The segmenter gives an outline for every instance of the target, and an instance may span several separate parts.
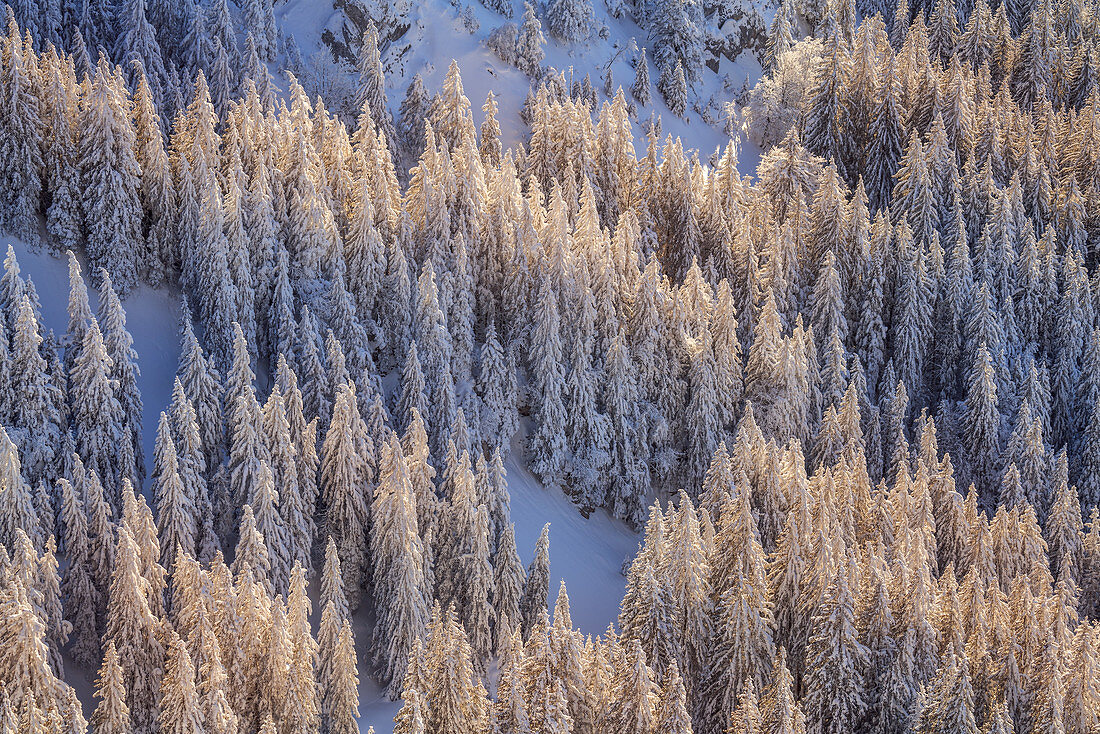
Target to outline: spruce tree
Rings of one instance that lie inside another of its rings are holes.
[[[320,478],[321,493],[326,515],[325,529],[334,540],[339,553],[344,577],[344,588],[353,607],[357,605],[363,570],[366,565],[368,507],[363,489],[367,482],[369,469],[364,459],[365,446],[369,439],[356,405],[354,388],[349,384],[339,390],[331,424],[325,437],[321,455]]]
[[[158,621],[150,607],[145,593],[148,583],[142,576],[138,549],[133,538],[125,526],[118,530],[118,544],[109,597],[105,637],[109,653],[111,644],[117,649],[126,699],[135,731],[152,731],[155,726],[160,695],[157,672],[164,663],[164,648],[158,633]]]
[[[157,529],[161,547],[161,564],[168,568],[180,551],[194,557],[197,553],[198,521],[198,508],[181,479],[177,452],[166,414],[161,412],[157,433],[153,478],[154,503],[157,508]]]
[[[15,398],[12,405],[12,424],[18,430],[17,439],[21,444],[24,472],[32,482],[51,481],[57,476],[56,452],[60,449],[63,419],[56,406],[61,403],[61,397],[47,372],[47,364],[41,354],[43,340],[39,333],[39,327],[29,297],[24,295],[18,304],[11,344],[11,385]]]
[[[233,574],[238,580],[247,578],[252,583],[259,585],[271,594],[271,562],[264,536],[259,532],[252,508],[246,504],[242,509],[237,544],[231,569]]]
[[[816,732],[846,732],[852,730],[864,712],[864,694],[862,682],[862,673],[866,658],[866,649],[859,640],[855,626],[855,605],[848,583],[848,570],[841,561],[824,597],[824,601],[812,621],[813,632],[807,647],[805,704],[809,728]]]
[[[387,105],[385,93],[385,83],[379,53],[379,41],[378,30],[372,20],[368,19],[361,43],[358,62],[359,76],[355,99],[356,109],[362,114],[368,115],[376,128],[384,135],[391,146],[396,143],[393,119]]]
[[[697,79],[704,57],[703,48],[703,6],[694,0],[667,0],[652,8],[650,32],[653,39],[653,52],[654,60],[658,68],[672,70],[678,62],[682,64],[683,74],[689,80],[693,82]]]
[[[177,373],[186,395],[193,404],[200,431],[207,469],[212,469],[220,464],[224,447],[224,420],[222,416],[222,392],[221,377],[209,356],[205,354],[194,333],[188,306],[185,301],[181,310],[181,354]]]
[[[99,700],[90,722],[92,729],[97,734],[127,734],[132,731],[130,713],[127,703],[127,692],[119,655],[114,642],[110,641],[107,646],[95,688],[95,695]]]
[[[356,719],[359,713],[358,704],[358,676],[356,668],[356,656],[350,623],[345,621],[340,630],[335,652],[333,688],[331,710],[331,725],[329,731],[333,734],[358,734],[359,728]]]
[[[687,97],[688,89],[683,65],[680,59],[676,59],[674,64],[668,63],[664,66],[657,85],[663,96],[671,112],[678,117],[683,118],[687,111]]]
[[[135,132],[128,113],[130,99],[102,56],[82,108],[79,158],[83,185],[83,197],[88,252],[93,272],[98,275],[101,268],[110,274],[119,292],[125,296],[136,283],[136,272],[142,217],[139,194],[141,172],[134,154]]]
[[[566,418],[563,400],[564,374],[559,315],[555,295],[548,278],[544,277],[540,286],[534,327],[528,352],[528,359],[533,375],[538,424],[535,433],[529,437],[527,450],[531,467],[545,485],[552,487],[560,485],[563,477],[565,448],[564,433]]]
[[[0,72],[0,85],[5,90],[0,102],[0,154],[5,162],[0,169],[0,202],[3,206],[0,223],[13,234],[34,247],[39,243],[37,218],[42,190],[41,174],[43,167],[42,152],[44,131],[39,99],[36,93],[38,71],[35,55],[32,49],[24,48],[16,28],[15,37],[5,40],[5,62]],[[94,136],[96,131],[84,128],[85,132]]]
[[[109,274],[103,271],[100,275],[101,288],[99,321],[103,331],[104,342],[112,364],[111,376],[117,383],[117,396],[122,411],[124,423],[123,430],[129,434],[135,465],[136,473],[130,475],[131,480],[140,487],[145,475],[141,437],[142,421],[142,401],[138,384],[140,370],[137,364],[137,354],[133,347],[133,339],[126,326],[126,314],[114,289]]]
[[[612,702],[613,707],[610,713],[610,718],[617,731],[637,733],[655,731],[658,722],[659,688],[653,678],[653,672],[646,662],[646,658],[639,643],[636,639],[623,653],[624,660],[612,683],[615,693]]]
[[[372,504],[371,553],[375,560],[374,575],[375,608],[383,626],[376,633],[379,646],[377,657],[384,670],[384,679],[389,682],[388,696],[397,699],[404,680],[410,652],[414,640],[426,634],[430,593],[425,572],[425,554],[417,526],[416,505],[405,456],[396,436],[391,434],[391,440],[383,446],[379,475],[379,485]]]
[[[967,459],[971,478],[980,492],[992,492],[994,479],[998,471],[997,462],[1000,454],[999,443],[1001,417],[998,407],[998,391],[991,358],[984,342],[980,347],[968,380],[965,407]]]
[[[705,330],[702,337],[698,342],[691,357],[691,364],[688,375],[691,394],[684,420],[686,444],[684,476],[687,486],[698,486],[722,438],[723,433],[720,413],[715,350],[709,331]]]
[[[646,50],[643,48],[636,63],[636,73],[634,81],[631,87],[631,94],[638,103],[643,106],[649,106],[651,99],[651,85],[648,68],[648,61],[646,55]]]
[[[204,724],[204,718],[195,684],[195,670],[185,644],[177,635],[172,634],[167,650],[165,675],[161,685],[161,695],[159,721],[160,725],[159,730],[165,734],[182,734],[201,730]]]
[[[545,55],[543,48],[545,41],[542,31],[542,27],[533,7],[529,2],[525,2],[525,13],[516,39],[515,58],[515,64],[520,71],[531,77],[537,78],[541,75],[543,62]]]
[[[117,381],[112,378],[113,362],[109,355],[97,322],[93,320],[85,336],[80,354],[70,373],[73,419],[76,447],[88,469],[96,473],[108,489],[108,495],[115,510],[121,509],[117,487],[122,478],[132,476],[133,467],[125,462],[127,456],[122,450],[125,445],[132,445],[130,435],[124,429],[124,414],[117,396]]]
[[[547,7],[547,27],[551,34],[560,41],[567,44],[574,44],[585,40],[593,23],[593,10],[590,0],[552,0]]]
[[[98,591],[94,585],[91,573],[91,551],[86,510],[82,498],[78,496],[72,484],[67,480],[59,479],[60,508],[62,549],[69,561],[62,578],[61,591],[66,618],[71,627],[71,638],[74,642],[70,652],[78,665],[87,668],[93,667],[96,661],[100,659],[95,614],[99,604]]]
[[[886,62],[880,77],[881,99],[873,113],[869,135],[868,149],[863,153],[869,168],[865,179],[870,210],[875,211],[888,205],[893,188],[894,176],[902,155],[902,138],[904,131],[900,108],[899,92],[896,81],[896,69],[893,53],[886,53]]]
[[[481,348],[481,356],[476,386],[482,402],[479,413],[481,420],[480,434],[489,445],[497,448],[505,455],[509,454],[511,439],[518,427],[519,418],[515,406],[517,398],[514,372],[515,368],[510,357],[505,352],[497,336],[495,325],[491,322],[486,330],[485,339]]]
[[[519,608],[519,622],[525,636],[529,633],[535,624],[541,611],[546,611],[549,592],[549,522],[543,528],[536,543],[534,558],[528,567]]]
[[[274,484],[274,480],[270,465],[264,460],[260,460],[258,471],[249,489],[248,505],[253,509],[257,531],[264,540],[270,561],[270,577],[275,593],[285,595],[288,589],[290,573],[294,559],[292,555],[293,551],[288,536],[288,531],[280,511],[280,498]]]

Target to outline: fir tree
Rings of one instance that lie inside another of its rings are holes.
[[[139,194],[141,172],[134,154],[135,133],[128,112],[130,102],[127,94],[109,68],[105,59],[101,58],[89,88],[86,104],[82,105],[80,146],[79,155],[82,181],[84,186],[83,196],[89,257],[94,273],[98,274],[101,268],[110,274],[120,293],[125,295],[135,285],[138,250],[142,219]]]
[[[543,49],[545,39],[542,33],[542,26],[531,3],[525,2],[525,10],[523,20],[516,39],[515,58],[515,64],[520,71],[529,76],[537,78],[541,75],[543,62],[545,55]]]
[[[593,22],[593,9],[589,0],[554,0],[547,6],[547,22],[550,33],[562,43],[572,44],[584,41]]]
[[[24,48],[16,27],[14,39],[10,38],[5,41],[5,62],[0,72],[0,85],[5,91],[0,103],[0,153],[6,162],[0,170],[0,201],[3,207],[0,223],[14,235],[34,246],[39,243],[37,218],[42,190],[41,172],[43,168],[42,149],[44,132],[39,99],[36,93],[37,81],[36,59],[32,49]],[[94,136],[96,131],[84,128],[85,132]]]
[[[651,85],[648,68],[648,61],[646,55],[646,51],[643,47],[636,64],[636,73],[634,81],[631,87],[631,94],[638,103],[643,106],[649,106],[651,99]]]
[[[369,469],[363,457],[365,445],[369,440],[357,408],[354,389],[350,384],[339,389],[331,423],[323,444],[320,471],[320,487],[326,514],[326,531],[334,540],[339,551],[344,577],[344,587],[354,608],[357,602],[367,546],[368,507],[362,488],[367,482]]]
[[[115,644],[112,640],[107,646],[95,688],[95,694],[99,701],[90,722],[93,730],[98,734],[126,734],[132,731],[130,713],[126,700],[127,694],[122,667]]]
[[[541,611],[546,611],[549,592],[549,522],[543,528],[536,543],[534,558],[528,567],[519,606],[519,623],[525,635],[532,629]]]

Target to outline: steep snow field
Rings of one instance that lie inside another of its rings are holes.
[[[400,38],[381,48],[391,111],[397,116],[408,83],[418,71],[430,93],[439,92],[451,60],[459,62],[464,89],[473,109],[475,122],[479,126],[484,114],[480,110],[490,90],[497,97],[503,145],[508,148],[521,141],[526,130],[518,114],[530,87],[530,79],[516,68],[500,60],[487,46],[488,35],[506,22],[522,23],[524,0],[511,0],[514,16],[509,19],[483,6],[478,0],[416,0],[409,14],[411,28]],[[704,67],[701,80],[689,93],[689,108],[685,121],[673,115],[655,88],[660,72],[649,59],[652,88],[652,105],[638,108],[634,122],[635,144],[640,151],[646,143],[642,125],[654,114],[660,117],[662,133],[682,138],[685,148],[697,149],[704,160],[717,148],[724,148],[729,141],[724,132],[724,107],[748,79],[750,84],[760,75],[760,67],[750,51],[745,51],[733,62],[723,58],[717,74]],[[593,0],[594,22],[588,41],[568,46],[557,43],[549,34],[543,20],[543,32],[546,37],[544,65],[566,72],[566,78],[580,82],[587,72],[598,99],[603,100],[604,69],[611,67],[615,88],[622,86],[629,102],[635,102],[628,92],[636,75],[631,62],[642,47],[649,46],[646,32],[625,16],[612,19],[603,0]],[[275,8],[283,32],[294,36],[306,67],[314,60],[332,57],[321,36],[327,30],[338,34],[346,18],[326,0],[290,0]],[[696,102],[710,107],[716,124],[708,124],[691,106]],[[744,150],[742,172],[755,168],[758,150]],[[467,30],[460,14],[467,7],[479,26],[472,33]],[[343,66],[350,83],[354,83],[350,66]]]
[[[604,631],[616,618],[625,583],[620,567],[637,549],[638,535],[602,511],[585,520],[561,490],[545,491],[522,463],[522,436],[517,436],[506,467],[518,550],[525,565],[531,561],[535,543],[544,523],[551,522],[551,609],[562,579],[567,584],[574,625],[594,636]],[[143,443],[147,467],[151,461],[159,412],[169,404],[179,353],[180,292],[175,288],[153,289],[142,285],[124,301],[128,326],[134,338],[141,375],[139,383],[143,400]],[[29,249],[25,243],[3,236],[0,246],[5,253],[9,244],[13,246],[23,277],[32,279],[40,298],[45,326],[61,336],[67,328],[68,275],[67,260]],[[362,610],[353,621],[360,667],[360,712],[363,732],[372,724],[378,734],[392,733],[392,720],[401,703],[388,701],[368,676],[370,624]],[[80,671],[67,660],[67,679],[75,686],[89,716],[94,709],[92,694],[96,671]],[[98,309],[98,293],[88,284],[92,310]],[[91,281],[85,266],[85,278]]]
[[[141,284],[123,303],[127,317],[127,326],[133,336],[141,375],[139,383],[143,401],[143,447],[147,468],[151,465],[159,413],[168,407],[180,352],[179,329],[181,294],[176,287],[155,289]],[[49,255],[45,249],[33,251],[24,243],[5,235],[0,238],[0,249],[5,253],[10,245],[14,248],[23,277],[33,280],[41,302],[45,326],[61,338],[66,332],[68,320],[67,310],[69,289],[67,260]],[[94,312],[98,312],[99,293],[92,285],[86,262],[81,256],[82,271],[88,287],[90,304]]]

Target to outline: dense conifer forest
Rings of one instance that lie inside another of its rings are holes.
[[[494,47],[532,80],[520,120],[502,120],[491,92],[476,117],[454,61],[437,91],[418,77],[390,104],[380,49],[396,19],[366,24],[351,107],[330,110],[298,80],[307,71],[269,1],[23,0],[8,8],[0,48],[0,228],[28,252],[47,252],[68,270],[68,327],[47,328],[41,295],[9,245],[0,280],[0,734],[349,734],[386,723],[359,716],[364,677],[401,704],[392,731],[411,734],[1098,734],[1100,723],[1100,7],[1088,0],[797,2],[770,7],[759,82],[729,109],[730,144],[710,155],[640,112],[658,96],[674,116],[688,116],[689,94],[727,49],[715,32],[737,9],[693,0],[618,0],[607,11],[630,16],[650,35],[628,87],[576,82],[542,63],[545,43],[583,44],[594,13],[590,0],[528,4],[510,43],[494,32]],[[517,548],[506,464],[511,458],[587,516],[605,512],[641,534],[616,623],[596,637],[573,626],[567,588],[551,589],[551,524],[532,548]],[[152,287],[180,294],[179,365],[156,425],[143,425],[140,358],[127,324],[127,297]],[[762,149],[755,171],[738,171],[742,145]],[[501,126],[523,128],[522,143],[505,147]],[[82,670],[95,680],[94,692],[73,687]],[[486,7],[510,18],[512,5],[485,0]]]

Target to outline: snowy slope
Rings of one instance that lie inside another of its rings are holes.
[[[177,288],[153,289],[146,285],[139,285],[123,303],[127,318],[127,326],[133,336],[141,373],[139,384],[143,401],[143,446],[147,470],[151,465],[159,413],[168,407],[180,351],[178,330],[181,298]],[[0,251],[6,252],[9,244],[14,247],[23,277],[33,281],[40,298],[45,326],[61,338],[66,332],[68,321],[67,309],[69,289],[67,261],[49,255],[45,250],[33,251],[24,243],[5,235],[0,238]],[[94,313],[98,313],[99,294],[92,285],[86,262],[81,256],[82,270],[88,287],[90,304]]]
[[[637,551],[639,536],[601,510],[586,519],[560,490],[548,491],[528,472],[517,452],[520,445],[517,435],[514,452],[506,463],[508,486],[511,496],[511,516],[515,526],[517,544],[521,559],[526,566],[532,559],[534,546],[543,525],[550,521],[551,586],[549,604],[552,610],[559,593],[560,583],[564,578],[569,598],[573,625],[586,634],[599,635],[617,619],[620,601],[625,589],[625,579],[621,572],[622,564]],[[386,700],[381,689],[360,673],[360,718],[362,731],[373,725],[377,734],[391,734],[394,717],[401,703]],[[355,629],[360,664],[363,669],[364,644],[368,639],[369,630],[360,614]]]
[[[391,111],[396,115],[408,84],[419,71],[429,92],[439,91],[452,58],[461,67],[464,90],[474,110],[475,124],[481,124],[481,106],[490,90],[497,96],[503,144],[509,148],[525,138],[526,129],[518,114],[532,81],[517,69],[502,61],[486,47],[486,40],[492,31],[507,22],[521,23],[524,0],[511,0],[514,16],[509,19],[484,7],[478,0],[419,0],[409,12],[410,28],[403,36],[381,47]],[[641,126],[653,113],[661,118],[662,132],[682,139],[685,148],[697,149],[703,159],[729,142],[723,130],[724,108],[747,79],[752,83],[760,74],[759,64],[748,50],[733,63],[724,58],[717,74],[704,67],[702,79],[691,92],[687,119],[681,120],[671,113],[655,87],[659,73],[650,60],[650,75],[653,85],[651,106],[638,108],[634,123],[636,147],[644,148],[645,136]],[[604,100],[603,85],[605,69],[611,68],[615,86],[624,88],[629,102],[634,102],[628,91],[636,75],[632,62],[649,42],[644,31],[627,17],[611,18],[603,0],[593,0],[595,22],[587,42],[566,46],[554,41],[543,27],[546,38],[544,65],[566,72],[566,78],[581,81],[587,72],[600,100]],[[331,66],[332,53],[322,40],[325,31],[339,35],[348,17],[326,0],[290,0],[276,9],[283,34],[293,35],[306,65],[323,63]],[[466,7],[477,23],[477,30],[469,33],[460,16]],[[346,62],[339,65],[347,84],[354,85],[355,71]],[[708,124],[690,105],[708,108],[715,124]],[[755,165],[756,151],[746,151],[746,162]]]

